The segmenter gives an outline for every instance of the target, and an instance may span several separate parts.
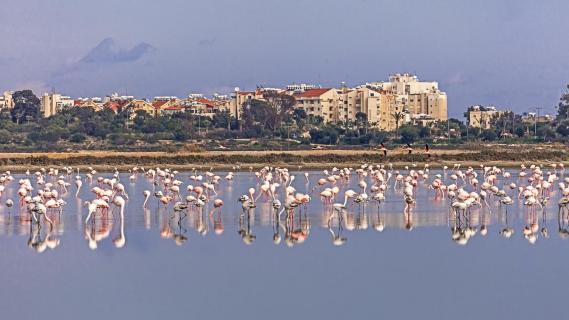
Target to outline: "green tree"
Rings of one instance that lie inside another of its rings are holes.
[[[356,124],[358,131],[358,136],[360,135],[360,131],[362,128],[362,126],[365,130],[365,134],[367,134],[368,116],[366,113],[361,112],[357,112],[355,115],[356,119]]]
[[[303,108],[296,108],[293,110],[292,117],[296,124],[298,128],[302,130],[308,117],[307,113],[306,112]]]
[[[495,131],[488,129],[490,130],[485,130],[481,132],[480,137],[485,141],[495,141],[497,138],[498,137]]]
[[[274,132],[274,131],[280,128],[286,115],[290,113],[293,109],[296,103],[296,101],[294,97],[288,94],[270,90],[263,92],[263,97],[269,107],[269,109],[264,120],[266,125],[265,128]]]
[[[569,118],[569,85],[567,85],[567,91],[561,96],[560,101],[558,105],[558,109],[557,120],[564,120]]]
[[[425,126],[421,126],[419,130],[419,137],[423,139],[429,138],[431,135],[431,130],[430,128]]]
[[[523,127],[519,126],[515,128],[515,134],[520,138],[524,137],[525,133],[525,129]]]
[[[400,121],[404,119],[405,115],[403,112],[397,111],[399,112],[396,112],[391,115],[395,121],[396,125],[396,137],[399,137],[399,127]]]
[[[409,143],[409,144],[413,143],[417,140],[419,136],[418,131],[415,127],[404,127],[401,131],[401,141],[404,143]]]
[[[85,141],[86,140],[86,136],[84,134],[80,133],[76,133],[74,134],[73,134],[69,137],[69,141],[75,143],[81,143]]]
[[[556,127],[556,132],[562,136],[565,137],[569,136],[569,121],[566,120],[558,124],[557,129]]]
[[[41,103],[39,98],[33,94],[32,90],[23,90],[21,91],[17,91],[13,94],[13,98],[15,103],[11,111],[12,121],[20,124],[25,121],[33,121],[37,120],[39,116],[40,104]]]
[[[221,111],[223,112],[216,113],[213,115],[212,122],[214,127],[217,128],[226,128],[230,131],[231,114],[227,111]]]

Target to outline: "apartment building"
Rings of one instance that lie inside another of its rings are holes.
[[[417,76],[409,74],[394,74],[389,77],[389,81],[385,82],[366,83],[366,87],[374,89],[381,93],[384,102],[382,114],[380,121],[380,128],[389,131],[393,130],[396,126],[396,121],[393,115],[400,112],[403,113],[403,123],[400,119],[400,124],[407,123],[415,119],[422,119],[422,123],[430,119],[432,122],[439,121],[446,121],[448,118],[448,108],[447,95],[439,89],[437,82],[420,82]]]
[[[296,107],[304,109],[308,116],[319,116],[323,118],[325,122],[333,122],[339,120],[339,106],[344,104],[340,100],[338,92],[336,89],[328,88],[320,88],[318,89],[309,89],[301,93],[294,95],[296,102]]]
[[[12,91],[6,91],[1,95],[0,96],[0,109],[9,108],[13,108],[14,106],[14,101],[12,97],[13,93]]]
[[[74,107],[75,102],[72,98],[55,93],[50,94],[46,93],[41,97],[40,111],[43,117],[49,117],[57,113],[66,107]]]

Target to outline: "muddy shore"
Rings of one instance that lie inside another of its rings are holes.
[[[493,146],[485,148],[438,150],[431,150],[429,155],[418,148],[409,155],[405,149],[389,150],[386,157],[380,150],[314,150],[292,151],[216,151],[169,153],[163,152],[131,152],[85,151],[65,153],[0,153],[0,170],[4,171],[23,172],[27,170],[36,170],[42,167],[58,167],[69,166],[83,170],[89,167],[102,171],[115,169],[128,170],[135,166],[170,168],[178,170],[205,169],[212,167],[217,170],[233,170],[238,165],[242,172],[250,167],[277,166],[293,169],[321,169],[335,167],[355,167],[364,163],[377,164],[392,164],[396,168],[414,164],[419,165],[430,164],[433,168],[459,163],[465,166],[477,166],[481,164],[513,167],[521,164],[538,163],[542,164],[563,163],[569,160],[569,149],[561,146]]]

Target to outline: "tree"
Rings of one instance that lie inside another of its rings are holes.
[[[431,129],[429,127],[421,126],[419,130],[419,137],[423,139],[428,138],[431,136]]]
[[[497,138],[498,137],[494,130],[484,130],[480,135],[481,138],[485,141],[495,141]]]
[[[227,111],[223,111],[221,112],[213,114],[212,123],[215,128],[226,128],[230,131],[231,114]]]
[[[12,138],[13,135],[7,130],[5,129],[0,129],[0,144],[7,144],[11,142]]]
[[[396,124],[396,137],[399,137],[399,125],[400,121],[404,119],[405,116],[403,112],[397,111],[399,112],[396,112],[391,115],[394,119]]]
[[[520,138],[524,137],[525,133],[525,131],[523,127],[519,126],[515,128],[515,134]]]
[[[543,137],[544,140],[548,140],[548,138],[554,138],[555,136],[555,132],[550,126],[546,125],[541,125],[543,126],[538,126],[537,133],[538,137]]]
[[[305,122],[308,117],[307,113],[306,112],[303,108],[295,108],[293,111],[292,116],[298,128],[302,130],[305,124]]]
[[[401,130],[401,141],[404,143],[410,143],[408,144],[414,143],[417,139],[419,135],[417,129],[413,127],[406,127]]]
[[[558,105],[558,109],[557,120],[564,120],[569,118],[569,85],[567,85],[567,91],[561,96],[560,101]]]
[[[264,119],[267,129],[273,131],[273,132],[281,126],[284,119],[286,115],[290,113],[293,109],[296,103],[296,101],[294,97],[288,94],[275,91],[271,90],[264,91],[263,97],[270,108],[266,118]]]
[[[85,141],[86,139],[85,135],[84,135],[81,133],[75,133],[69,137],[69,141],[75,143],[81,143]]]
[[[363,126],[364,127],[366,132],[365,132],[367,135],[368,114],[361,112],[357,112],[355,116],[356,118],[356,125],[358,129],[358,135],[360,134],[360,130]]]
[[[35,96],[31,90],[24,90],[20,91],[16,91],[13,95],[13,97],[15,104],[11,111],[12,121],[18,124],[22,123],[24,121],[33,121],[37,120],[39,116],[40,104],[40,99],[36,96]]]
[[[569,136],[569,121],[564,121],[560,123],[556,129],[556,132],[562,136],[565,137]]]
[[[322,116],[318,116],[310,115],[308,117],[308,122],[312,125],[316,126],[320,126],[324,123],[324,119]]]

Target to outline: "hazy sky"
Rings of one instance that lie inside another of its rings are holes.
[[[391,72],[414,72],[422,79],[438,81],[448,95],[450,115],[460,116],[467,105],[492,104],[523,112],[540,105],[552,112],[569,79],[569,1],[489,0],[485,1],[435,0],[380,1],[376,0],[328,1],[321,0],[301,1],[235,0],[203,1],[107,0],[89,1],[67,0],[2,0],[0,19],[0,90],[31,88],[38,94],[51,89],[73,96],[102,96],[116,91],[143,97],[162,95],[184,96],[192,92],[226,92],[237,86],[250,90],[257,85],[282,86],[292,82],[305,82],[337,87],[342,80],[351,85],[386,79]]]

